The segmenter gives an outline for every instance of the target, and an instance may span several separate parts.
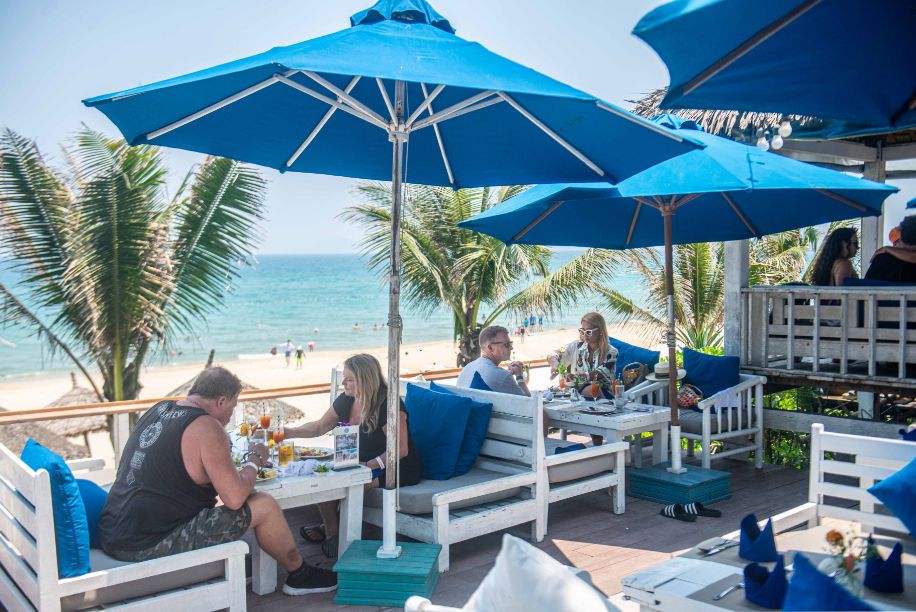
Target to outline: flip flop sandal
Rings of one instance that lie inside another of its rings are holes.
[[[699,502],[694,502],[683,506],[684,511],[689,514],[705,517],[715,517],[717,518],[722,516],[722,512],[719,510],[705,507]]]
[[[299,533],[304,540],[310,543],[321,544],[327,540],[323,525],[319,524],[318,525],[304,526],[300,527]]]
[[[324,540],[321,545],[321,550],[326,557],[332,559],[338,556],[339,539],[338,536],[333,536]]]
[[[696,515],[686,513],[682,504],[672,504],[664,507],[660,512],[661,515],[670,518],[687,522],[696,522]]]

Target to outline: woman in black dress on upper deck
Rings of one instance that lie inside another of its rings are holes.
[[[286,438],[300,437],[314,438],[332,431],[339,422],[348,422],[352,425],[359,425],[359,462],[372,469],[373,480],[365,486],[371,488],[382,486],[385,478],[385,457],[387,438],[387,385],[378,360],[369,354],[356,354],[344,361],[342,388],[344,393],[337,397],[330,409],[317,420],[298,427],[285,427]],[[399,413],[399,486],[415,485],[423,478],[419,452],[414,444],[408,428],[406,408],[402,400]],[[301,528],[300,533],[308,542],[322,543],[322,550],[328,557],[336,556],[339,524],[338,501],[317,504],[324,524]]]

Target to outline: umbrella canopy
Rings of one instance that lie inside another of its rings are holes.
[[[569,185],[537,186],[460,224],[464,228],[485,232],[506,242],[624,249],[665,245],[668,323],[667,338],[669,363],[675,363],[675,334],[672,257],[672,244],[744,239],[829,221],[880,214],[882,201],[897,188],[799,162],[701,132],[695,123],[670,114],[653,119],[680,132],[692,131],[707,147],[655,166],[615,186]],[[680,471],[680,436],[675,377],[669,379],[672,432],[672,471]]]
[[[838,121],[824,134],[832,136],[892,131],[916,124],[916,84],[913,77],[916,64],[916,14],[912,2],[896,0],[769,0],[765,2],[747,2],[743,0],[679,0],[660,6],[643,17],[632,32],[653,47],[669,68],[671,85],[663,103],[664,108],[700,108],[801,114]]]
[[[164,81],[84,100],[110,117],[131,145],[147,143],[225,156],[281,170],[307,172],[379,180],[389,180],[393,168],[390,135],[398,131],[409,137],[410,163],[404,165],[401,179],[420,184],[460,187],[578,181],[619,181],[657,162],[694,148],[634,115],[456,36],[447,21],[421,0],[382,0],[370,9],[352,16],[352,26],[342,31]],[[395,118],[395,82],[405,82],[403,117]]]
[[[807,164],[700,131],[694,123],[672,115],[662,115],[654,120],[690,133],[706,147],[655,166],[615,186],[594,184],[539,185],[460,224],[466,228],[488,233],[506,242],[619,249],[665,245],[663,221],[655,211],[674,197],[676,212],[672,218],[672,244],[739,240],[837,220],[880,215],[882,202],[898,188]],[[598,232],[582,232],[583,219],[602,229]]]
[[[271,415],[274,424],[277,417],[282,417],[287,424],[304,418],[304,413],[297,407],[277,399],[240,401],[241,411],[244,419],[256,419],[265,412]],[[196,378],[196,376],[168,393],[168,397],[186,396],[190,390]],[[242,391],[256,390],[259,388],[242,381]]]

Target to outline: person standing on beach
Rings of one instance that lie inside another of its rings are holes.
[[[316,327],[313,329],[313,333],[316,337],[319,336],[320,336],[320,331],[318,327]]]
[[[538,310],[538,331],[543,333],[544,329],[543,323],[544,319],[544,314],[542,310]]]
[[[307,345],[309,353],[314,352],[315,346],[315,342],[313,341],[308,341]]]
[[[286,362],[286,367],[289,367],[291,358],[294,348],[293,343],[292,345],[291,339],[288,338],[284,349],[284,353]]]
[[[253,443],[238,469],[233,463],[225,429],[237,404],[242,385],[235,375],[220,366],[205,369],[197,378],[185,399],[160,401],[142,416],[128,439],[112,486],[99,518],[99,533],[102,549],[110,556],[121,561],[138,562],[182,553],[239,539],[252,528],[259,546],[289,572],[282,591],[289,595],[328,592],[337,589],[337,578],[334,572],[307,564],[299,552],[282,510],[275,499],[266,493],[253,490],[260,469],[269,464],[267,447]],[[218,496],[223,505],[216,505]]]
[[[302,368],[302,363],[304,354],[304,350],[302,346],[298,345],[295,351],[296,363],[296,369],[299,370]]]
[[[519,361],[512,361],[506,369],[499,367],[500,363],[508,360],[511,356],[513,345],[509,338],[508,330],[501,326],[490,326],[485,328],[480,332],[479,339],[481,350],[481,356],[464,367],[457,380],[456,386],[470,388],[475,373],[479,374],[484,383],[494,392],[531,396],[524,378],[523,364]]]
[[[533,312],[529,316],[530,331],[533,333],[537,329],[535,328],[536,324],[536,318]]]

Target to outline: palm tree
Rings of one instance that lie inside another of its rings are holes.
[[[552,251],[546,247],[527,245],[507,245],[490,236],[456,227],[457,223],[483,211],[523,191],[525,187],[481,188],[453,190],[449,188],[408,185],[402,216],[403,289],[406,302],[424,314],[444,305],[453,313],[453,336],[458,346],[457,362],[460,367],[479,356],[478,336],[481,329],[492,324],[505,312],[519,314],[541,309],[549,314],[559,312],[589,291],[592,282],[608,278],[617,267],[619,254],[608,251],[587,251],[552,273],[548,270]],[[343,211],[340,216],[347,221],[364,226],[367,232],[360,246],[372,269],[378,272],[382,281],[387,279],[390,242],[391,190],[388,184],[364,184],[356,189],[362,202]],[[481,309],[484,305],[489,314],[481,317]],[[529,284],[533,275],[541,278]]]
[[[99,398],[114,401],[138,397],[141,367],[151,347],[169,348],[176,332],[188,331],[208,313],[219,307],[230,282],[237,276],[236,262],[249,256],[257,240],[256,224],[262,217],[266,183],[256,171],[233,160],[210,157],[186,174],[174,198],[167,198],[165,189],[166,171],[157,148],[132,147],[84,127],[64,150],[68,168],[64,171],[50,167],[35,143],[7,129],[0,136],[0,249],[23,278],[16,288],[0,285],[0,322],[17,321],[30,326],[73,360],[89,380]],[[105,385],[99,390],[88,373],[84,360],[97,366]]]

